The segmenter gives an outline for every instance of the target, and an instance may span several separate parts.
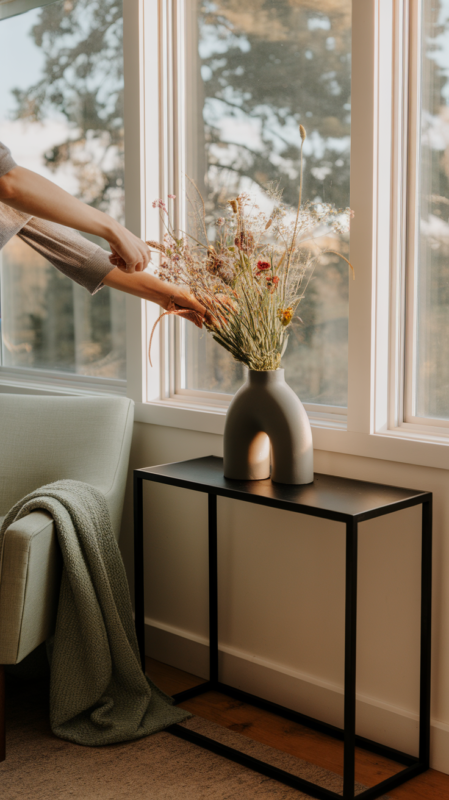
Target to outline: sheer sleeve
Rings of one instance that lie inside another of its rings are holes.
[[[87,289],[92,295],[103,286],[103,280],[114,268],[109,259],[109,253],[74,230],[55,223],[49,222],[33,216],[19,232],[18,236],[68,277]]]

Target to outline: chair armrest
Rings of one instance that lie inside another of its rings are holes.
[[[52,517],[46,512],[37,510],[10,525],[5,534],[3,549],[3,558],[0,579],[0,664],[14,664],[19,662],[52,634],[54,630],[62,564],[62,559]]]

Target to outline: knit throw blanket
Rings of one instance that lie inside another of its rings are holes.
[[[126,575],[118,546],[113,533],[105,498],[99,491],[84,483],[71,480],[62,480],[45,486],[29,494],[16,504],[7,515],[0,530],[0,554],[5,530],[15,521],[38,509],[48,511],[53,518],[64,562],[55,633],[51,645],[50,718],[53,733],[58,737],[83,745],[98,746],[140,738],[187,718],[189,713],[172,705],[172,700],[162,692],[142,673]]]

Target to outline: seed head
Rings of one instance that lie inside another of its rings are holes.
[[[166,250],[165,246],[157,242],[153,241],[146,241],[146,244],[150,247],[155,249],[159,251],[165,255],[167,251]]]
[[[306,137],[306,131],[303,125],[301,124],[300,123],[299,128],[300,136],[303,143],[305,141]]]

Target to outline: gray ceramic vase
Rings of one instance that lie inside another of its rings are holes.
[[[285,381],[283,369],[262,372],[249,370],[246,382],[235,395],[227,412],[224,436],[224,477],[237,480],[262,480],[271,477],[274,482],[289,484],[308,484],[313,482],[313,449],[311,428],[307,414],[300,400]]]

